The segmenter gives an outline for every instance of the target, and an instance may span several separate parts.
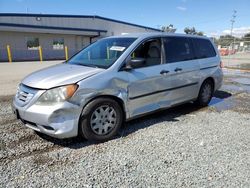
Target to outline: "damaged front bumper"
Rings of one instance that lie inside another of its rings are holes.
[[[81,112],[81,107],[75,104],[66,101],[64,102],[49,106],[39,105],[34,104],[30,106],[24,106],[20,107],[14,98],[12,108],[18,119],[19,119],[28,127],[36,131],[49,135],[53,137],[62,139],[63,138],[68,138],[77,136],[78,132],[78,123]]]

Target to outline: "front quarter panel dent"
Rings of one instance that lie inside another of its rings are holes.
[[[74,103],[78,105],[83,109],[90,101],[98,97],[106,96],[114,97],[118,98],[123,101],[123,105],[124,111],[126,114],[126,118],[128,118],[127,101],[127,87],[128,83],[125,79],[117,78],[113,78],[108,81],[104,78],[100,83],[100,79],[99,82],[94,81],[91,85],[86,83],[82,84],[80,82],[79,87],[77,92],[74,96],[72,100],[72,103]],[[93,86],[97,86],[97,88],[95,89],[90,87],[86,87],[86,85]]]

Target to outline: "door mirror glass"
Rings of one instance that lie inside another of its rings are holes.
[[[145,58],[132,58],[134,59],[129,58],[127,61],[127,62],[124,67],[123,70],[128,71],[135,68],[143,67],[146,61]]]
[[[145,61],[145,58],[141,58],[137,57],[136,58],[130,59],[129,63],[128,64],[132,67],[130,68],[135,68],[142,67],[145,63],[146,59]]]

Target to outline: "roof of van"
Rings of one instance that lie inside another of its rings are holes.
[[[166,36],[177,36],[186,37],[199,38],[203,38],[208,39],[208,37],[204,36],[193,35],[187,34],[174,33],[158,32],[149,32],[145,33],[135,33],[127,34],[119,35],[119,37],[124,37],[145,38],[151,37]],[[114,36],[112,37],[116,37],[118,36]]]

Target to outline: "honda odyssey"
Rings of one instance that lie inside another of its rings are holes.
[[[13,100],[13,110],[17,117],[28,127],[36,131],[58,138],[68,138],[80,135],[90,140],[105,141],[116,135],[123,122],[160,109],[164,109],[191,101],[201,106],[207,106],[215,91],[221,86],[223,77],[220,57],[216,48],[209,38],[199,36],[179,34],[168,34],[160,33],[132,34],[103,38],[88,46],[65,62],[33,73],[24,78],[20,84]]]

